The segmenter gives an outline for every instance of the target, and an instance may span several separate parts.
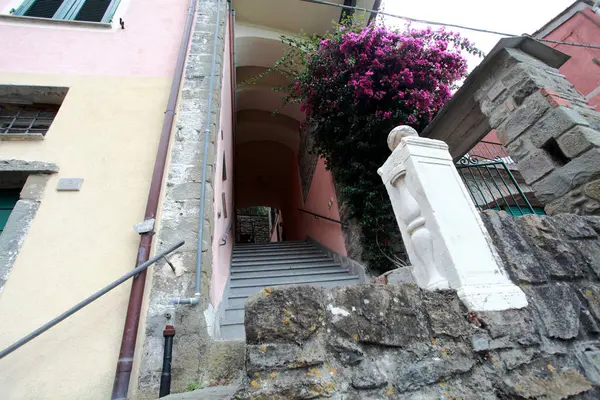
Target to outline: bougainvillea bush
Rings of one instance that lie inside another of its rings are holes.
[[[306,124],[315,127],[315,151],[324,157],[340,190],[342,201],[350,207],[351,215],[358,220],[364,235],[363,258],[375,271],[384,271],[392,267],[389,257],[392,252],[386,246],[399,234],[388,197],[377,171],[391,153],[385,141],[392,127],[405,124],[421,132],[450,97],[454,86],[466,75],[467,65],[463,53],[482,54],[467,41],[454,33],[431,29],[395,31],[379,25],[353,26],[341,24],[333,32],[317,38],[284,38],[291,48],[273,69],[289,77],[292,84],[288,89],[287,101],[299,102],[306,117]]]

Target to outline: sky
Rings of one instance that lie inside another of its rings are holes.
[[[456,24],[470,27],[503,32],[519,35],[525,33],[532,34],[572,4],[576,0],[549,0],[545,1],[527,0],[506,0],[500,1],[478,0],[383,0],[383,10],[388,13],[432,21]],[[455,32],[459,32],[487,54],[503,36],[482,33],[452,28],[447,28]],[[403,27],[406,22],[400,19],[385,17],[385,25]],[[469,71],[476,67],[482,59],[475,56],[468,56]],[[357,0],[357,6],[364,7],[368,0]],[[412,22],[411,26],[418,28],[426,26]]]

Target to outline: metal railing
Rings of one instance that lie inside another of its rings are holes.
[[[333,222],[339,224],[343,226],[347,226],[344,223],[339,220],[334,219],[318,214],[312,212],[304,209],[299,208],[298,210],[301,212],[311,215],[315,216],[315,217]]]
[[[467,188],[476,207],[481,210],[493,209],[498,210],[503,210],[514,216],[536,213],[530,202],[505,162],[498,160],[497,161],[489,160],[480,161],[471,157],[465,156],[458,161],[456,167]]]
[[[514,164],[514,161],[507,152],[505,147],[501,143],[490,141],[482,140],[476,144],[465,156],[471,159],[480,160],[478,159],[488,160],[501,161],[507,164]]]
[[[136,275],[145,270],[151,265],[183,245],[186,242],[182,240],[176,244],[159,253],[152,258],[140,265],[87,298],[58,316],[22,338],[0,352],[0,360],[62,321],[91,303]]]

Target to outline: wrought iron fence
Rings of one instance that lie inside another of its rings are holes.
[[[527,214],[544,213],[539,209],[534,209],[521,187],[505,162],[499,159],[495,160],[488,160],[467,155],[458,161],[456,167],[468,190],[476,206],[481,210],[492,209],[499,210],[503,210],[514,216]]]
[[[501,143],[490,141],[482,140],[476,144],[465,156],[472,159],[480,159],[488,160],[501,161],[507,164],[514,164],[514,162],[507,152],[505,147]]]

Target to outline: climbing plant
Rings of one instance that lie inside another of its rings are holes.
[[[283,37],[283,41],[289,46],[284,56],[270,69],[256,79],[273,72],[284,75],[291,84],[278,89],[286,92],[285,102],[298,102],[306,116],[306,124],[314,127],[314,151],[324,157],[340,189],[342,201],[349,206],[351,215],[358,220],[364,236],[363,247],[363,258],[372,269],[380,272],[392,268],[390,243],[400,236],[387,194],[377,171],[391,153],[386,144],[387,135],[393,127],[406,124],[421,132],[450,97],[454,87],[467,74],[467,65],[463,53],[483,54],[459,34],[440,30],[407,28],[402,32],[379,25],[358,26],[350,24],[340,24],[330,33],[320,36]]]

